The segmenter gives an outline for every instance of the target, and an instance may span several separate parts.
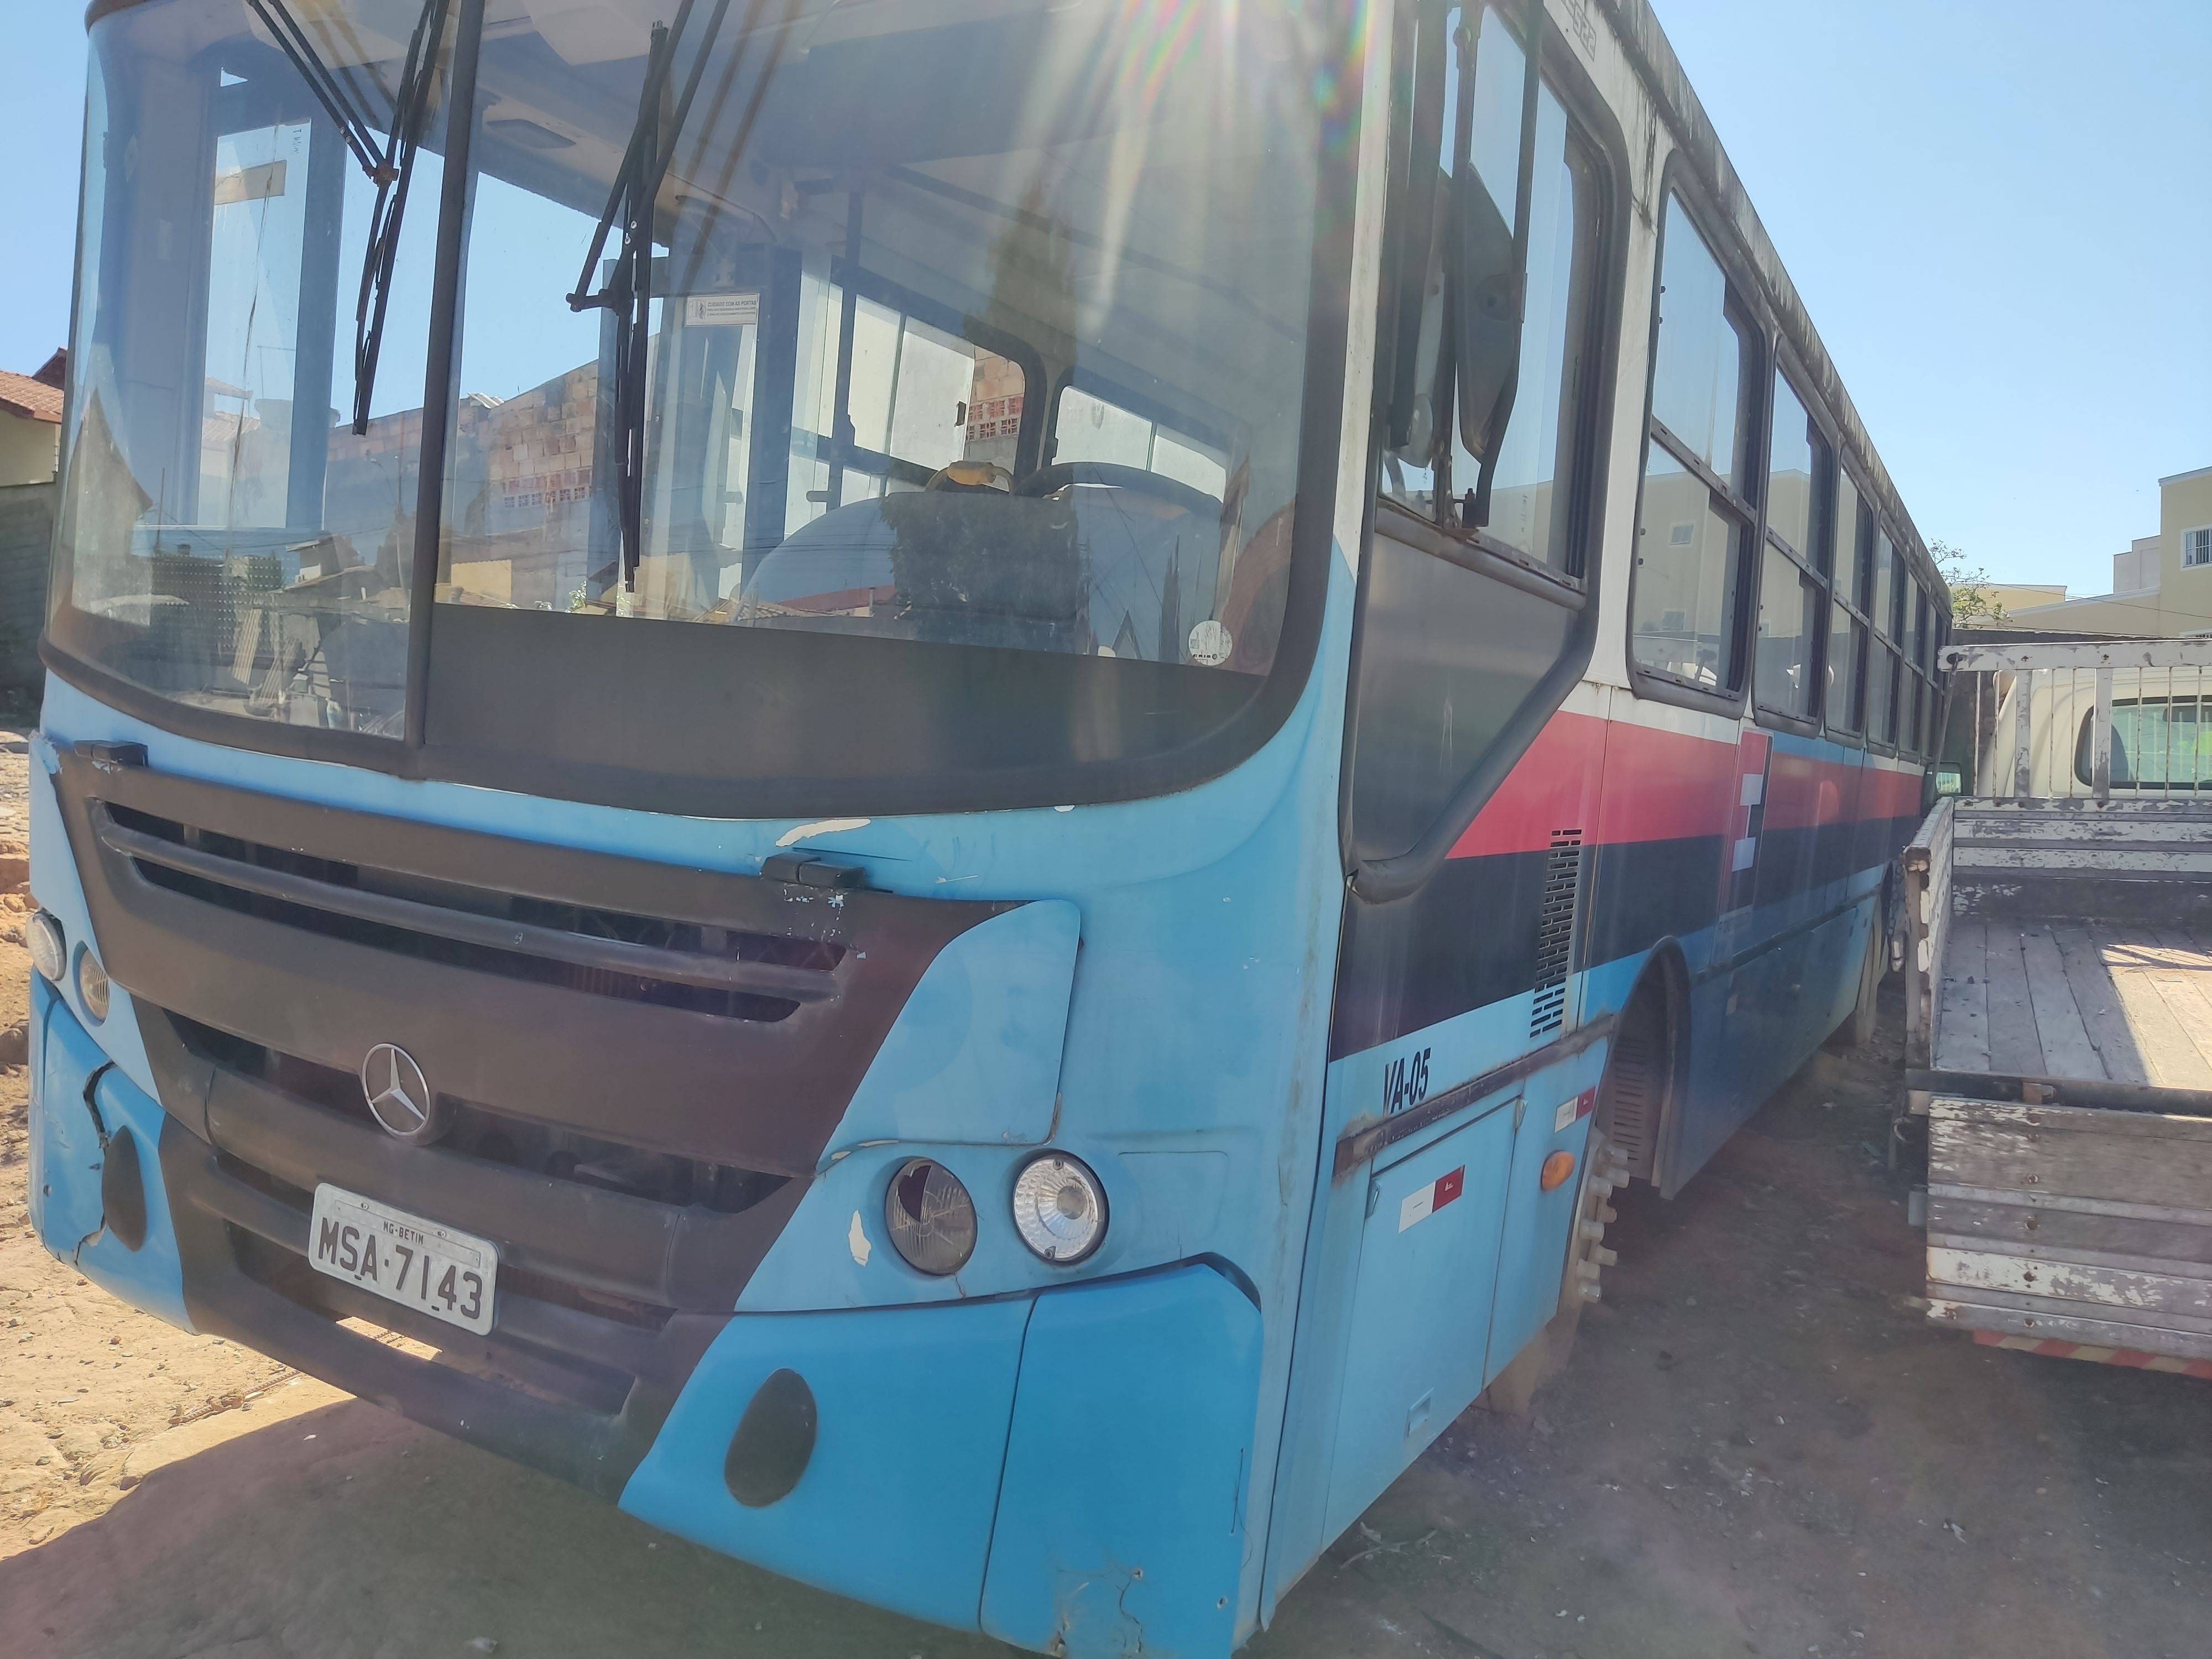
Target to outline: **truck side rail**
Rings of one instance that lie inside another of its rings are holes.
[[[1907,1062],[1922,1067],[1932,1064],[1941,1019],[1940,989],[1944,946],[1953,912],[1951,877],[1955,816],[1954,799],[1940,799],[1902,853],[1907,942],[1905,967]]]
[[[1953,645],[1939,653],[1948,679],[1951,729],[1966,719],[1972,754],[1959,785],[1962,795],[1984,801],[2101,806],[2108,803],[2212,799],[2212,640],[2116,640],[2100,641]]]

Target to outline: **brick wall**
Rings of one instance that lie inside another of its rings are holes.
[[[34,687],[42,677],[35,647],[46,613],[49,560],[57,500],[57,485],[48,483],[0,486],[0,687]]]

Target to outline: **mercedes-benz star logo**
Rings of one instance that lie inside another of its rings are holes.
[[[420,1065],[407,1051],[388,1042],[374,1045],[362,1064],[360,1077],[369,1109],[381,1127],[396,1139],[411,1145],[426,1145],[438,1139],[444,1130],[443,1116]]]

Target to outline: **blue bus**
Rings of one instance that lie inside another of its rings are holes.
[[[1673,1193],[1823,1039],[1865,1035],[1889,949],[1890,863],[1922,806],[1946,592],[1644,0],[95,0],[64,471],[33,773],[32,1216],[47,1246],[115,1295],[580,1486],[656,1526],[830,1590],[1045,1653],[1226,1655],[1263,1624],[1320,1552],[1478,1395],[1525,1395],[1601,1287],[1607,1194],[1631,1179]]]

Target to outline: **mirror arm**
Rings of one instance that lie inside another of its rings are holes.
[[[1476,486],[1469,494],[1463,516],[1467,525],[1479,528],[1488,526],[1494,471],[1516,398],[1525,312],[1532,210],[1533,178],[1545,15],[1543,0],[1528,0],[1523,46],[1525,67],[1513,233],[1514,264],[1509,301],[1514,331],[1512,354],[1491,421]]]

